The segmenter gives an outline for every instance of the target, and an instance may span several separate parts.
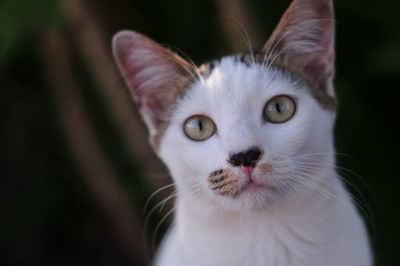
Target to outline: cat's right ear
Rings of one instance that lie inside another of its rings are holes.
[[[141,34],[131,31],[121,31],[115,35],[112,42],[114,58],[123,77],[137,105],[150,132],[151,137],[155,136],[162,128],[168,118],[168,113],[177,96],[180,94],[187,80],[193,73],[193,66],[181,57]]]
[[[335,55],[334,49],[335,23],[333,5],[333,0],[293,0],[291,4],[278,25],[262,50],[276,62],[293,71],[300,74],[308,80],[313,86],[313,90],[316,96],[327,105],[334,106],[334,93],[332,81],[335,73],[334,63]]]

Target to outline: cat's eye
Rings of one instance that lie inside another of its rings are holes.
[[[203,141],[209,138],[215,133],[216,129],[216,127],[214,123],[211,119],[206,116],[202,115],[196,115],[190,117],[185,121],[184,126],[184,131],[187,137],[195,141]]]
[[[296,110],[296,105],[294,100],[290,97],[286,95],[280,95],[275,97],[268,101],[264,108],[263,112],[263,116],[266,121],[273,123],[282,123],[287,121],[292,118]]]

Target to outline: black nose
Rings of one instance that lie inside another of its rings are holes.
[[[229,158],[228,162],[234,166],[254,167],[261,154],[261,150],[257,148],[251,148],[251,149],[245,152],[241,152],[233,155]]]

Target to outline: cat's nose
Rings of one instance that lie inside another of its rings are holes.
[[[246,151],[234,154],[230,157],[228,161],[231,165],[235,166],[254,167],[259,159],[262,153],[260,149],[256,147],[254,147]]]

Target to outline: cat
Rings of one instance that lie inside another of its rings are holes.
[[[335,170],[335,151],[333,143],[333,130],[337,106],[333,86],[335,53],[334,48],[335,25],[332,0],[294,0],[267,42],[260,50],[223,57],[198,67],[143,35],[130,31],[121,31],[113,37],[113,53],[119,69],[148,128],[151,145],[170,171],[177,190],[176,211],[173,225],[164,239],[155,261],[155,266],[290,266],[371,266],[373,262],[368,236],[363,221]]]

